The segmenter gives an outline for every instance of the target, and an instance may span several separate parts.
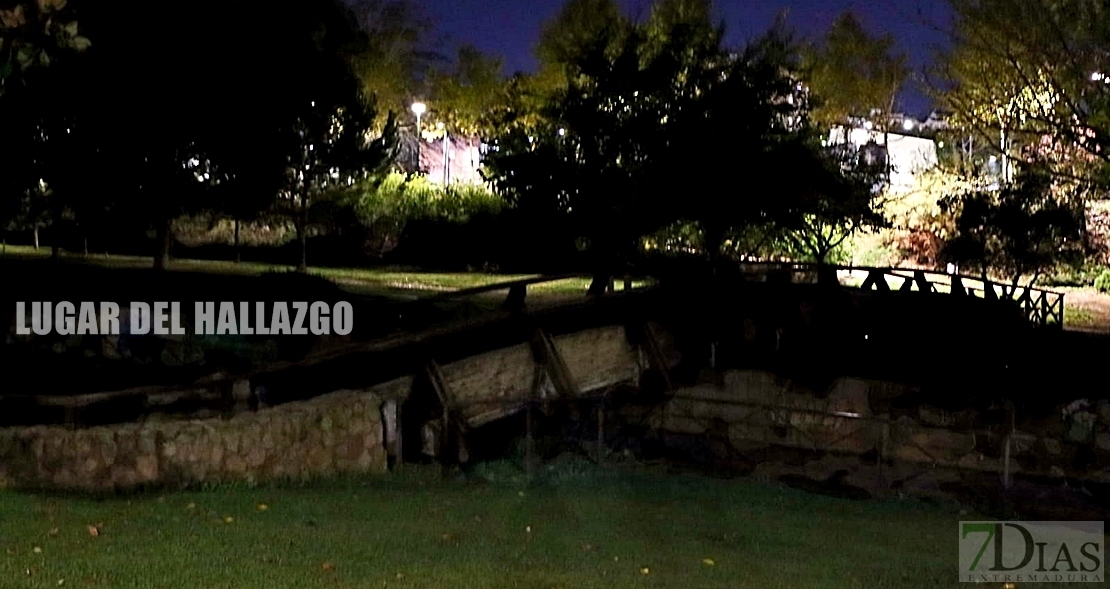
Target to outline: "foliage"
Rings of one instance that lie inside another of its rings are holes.
[[[1110,54],[1110,15],[1104,3],[1093,0],[948,0],[955,16],[952,47],[938,66],[937,94],[948,108],[962,117],[960,124],[977,133],[1005,157],[1021,157],[1021,150],[1012,148],[1014,138],[1027,143],[1051,142],[1053,150],[1085,152],[1101,165],[1110,155],[1110,86],[1103,75],[1109,68],[1105,57]]]
[[[185,215],[174,220],[173,231],[176,241],[184,245],[192,247],[215,244],[235,245],[235,233],[234,220],[213,212],[203,212],[192,215]],[[277,247],[290,242],[295,238],[295,228],[288,222],[274,222],[270,219],[261,218],[241,222],[239,230],[239,245],[251,247]]]
[[[335,4],[330,9],[318,12],[318,20],[290,23],[289,41],[297,51],[292,58],[300,77],[290,86],[277,114],[281,131],[279,147],[285,161],[284,181],[277,198],[277,210],[288,215],[295,225],[301,245],[300,270],[307,269],[307,238],[310,230],[326,225],[346,211],[356,195],[355,185],[383,171],[395,159],[398,147],[397,129],[393,117],[389,116],[382,131],[375,137],[375,107],[365,94],[353,68],[359,50],[365,46],[365,33],[357,27],[353,14]]]
[[[1097,291],[1104,293],[1110,293],[1110,270],[1104,269],[1094,281],[1094,286]]]
[[[800,217],[777,223],[774,234],[780,250],[792,259],[820,263],[841,262],[850,258],[850,240],[857,232],[883,227],[888,223],[879,210],[879,202],[885,170],[884,162],[869,162],[863,154],[841,146],[820,150],[814,147],[807,152],[814,155],[810,161],[800,162],[812,177],[817,177]]]
[[[820,147],[820,130],[811,124],[801,82],[791,73],[799,69],[793,37],[780,21],[767,33],[737,52],[723,46],[723,29],[710,23],[708,3],[696,0],[661,0],[645,23],[631,23],[605,2],[571,2],[546,33],[539,52],[564,69],[566,83],[549,92],[526,125],[510,115],[485,164],[494,185],[523,210],[562,223],[566,232],[582,238],[600,276],[641,249],[641,239],[668,227],[680,229],[652,236],[646,245],[721,256],[726,236],[753,235],[753,227],[775,235],[765,239],[824,260],[856,230],[880,221],[874,210],[876,176],[849,157]],[[759,189],[744,185],[744,178],[774,178]],[[684,229],[697,226],[702,233],[695,247]],[[676,170],[707,170],[711,173],[683,174]],[[721,172],[736,180],[721,183]],[[576,29],[567,24],[583,21]]]
[[[719,203],[746,204],[745,199],[719,199],[716,181],[672,173],[693,165],[712,169],[718,160],[747,163],[743,153],[721,152],[719,143],[727,138],[731,149],[748,146],[761,153],[765,148],[762,131],[777,124],[776,88],[766,83],[767,74],[781,75],[767,43],[733,59],[721,45],[720,32],[703,19],[708,11],[691,8],[696,3],[661,3],[646,24],[636,26],[619,15],[609,2],[570,2],[555,23],[547,28],[539,52],[566,72],[566,85],[550,93],[529,125],[511,124],[500,134],[486,163],[493,184],[515,203],[547,219],[561,219],[567,231],[585,238],[597,267],[611,265],[631,254],[641,237],[680,219],[703,222],[719,214]],[[690,198],[668,199],[680,187]]]
[[[75,12],[66,0],[32,0],[0,3],[0,95],[8,86],[25,84],[36,70],[48,67],[54,62],[73,54],[85,51],[91,44],[90,40],[79,33]]]
[[[439,220],[455,223],[465,223],[477,214],[495,214],[503,208],[504,202],[501,198],[484,186],[463,184],[451,184],[447,186],[431,182],[426,176],[420,175],[409,176],[398,173],[390,173],[383,178],[365,183],[356,205],[356,214],[364,224],[371,225],[382,219],[411,220]]]
[[[483,54],[471,45],[463,45],[459,50],[455,61],[448,70],[433,70],[428,73],[427,83],[431,97],[431,109],[428,123],[442,123],[446,131],[452,134],[470,137],[488,135],[490,131],[488,115],[502,98],[504,83],[501,73],[502,65],[500,60]]]
[[[352,66],[363,87],[364,93],[375,101],[379,109],[376,119],[376,130],[383,129],[390,113],[399,118],[408,113],[411,102],[421,94],[420,81],[425,72],[442,58],[428,49],[432,24],[418,4],[410,0],[358,0],[351,4],[359,25],[365,33],[365,41],[353,55]]]
[[[1033,168],[1025,170],[1015,183],[996,190],[979,190],[951,195],[941,201],[942,210],[954,218],[952,232],[945,240],[942,254],[944,260],[976,269],[985,276],[991,273],[1002,275],[1016,287],[1024,277],[1032,284],[1047,270],[1059,264],[1081,261],[1083,253],[1083,212],[1080,199],[1073,195],[1059,193],[1047,171]]]
[[[804,51],[803,69],[807,74],[807,80],[817,100],[813,115],[814,119],[828,125],[845,123],[851,117],[869,117],[879,113],[876,123],[883,129],[887,128],[897,94],[904,85],[909,73],[905,54],[894,53],[895,39],[892,35],[870,36],[856,15],[850,10],[843,13],[834,20],[821,43],[811,45]]]
[[[557,17],[544,25],[535,52],[541,66],[541,77],[555,81],[553,88],[565,85],[570,77],[575,74],[572,65],[581,55],[583,48],[594,46],[604,51],[617,51],[617,33],[630,25],[614,0],[569,0],[563,7]]]

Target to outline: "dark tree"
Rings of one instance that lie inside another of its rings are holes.
[[[952,195],[940,201],[942,211],[953,218],[953,230],[945,241],[941,253],[943,260],[978,270],[985,279],[990,273],[1003,277],[1016,289],[1024,278],[1031,287],[1046,270],[1081,259],[1083,255],[1084,220],[1083,197],[1072,190],[1073,186],[1058,184],[1046,168],[1028,167],[1014,181],[996,190],[978,190]]]
[[[676,0],[659,3],[648,22],[637,26],[617,17],[551,38],[545,53],[561,60],[566,71],[565,86],[555,87],[536,110],[520,109],[509,114],[486,162],[490,179],[521,208],[531,210],[540,223],[560,224],[592,253],[593,292],[603,289],[615,270],[639,250],[641,237],[677,221],[694,221],[702,226],[707,251],[716,258],[725,235],[731,230],[773,222],[788,226],[800,224],[811,209],[832,210],[819,195],[843,203],[848,196],[832,196],[853,183],[821,153],[807,129],[807,107],[798,80],[793,77],[796,51],[781,24],[740,52],[729,51],[722,43],[723,29],[711,25],[704,2]],[[610,13],[591,2],[573,2],[567,6],[601,15]],[[515,105],[527,105],[535,96],[516,83]],[[577,22],[564,14],[560,21]]]

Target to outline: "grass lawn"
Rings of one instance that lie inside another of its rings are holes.
[[[540,277],[536,274],[496,274],[476,272],[431,272],[382,268],[367,269],[310,267],[309,273],[329,279],[342,289],[356,295],[411,300],[441,293],[519,280]],[[293,270],[293,266],[261,263],[187,259],[173,259],[169,270],[176,272],[236,276],[256,276],[269,272],[287,272]],[[529,306],[543,306],[578,300],[586,295],[591,279],[587,277],[575,277],[528,286],[528,300]],[[65,262],[100,268],[145,270],[152,268],[153,262],[150,257],[89,255],[86,259],[82,254],[63,254]],[[0,262],[5,258],[16,260],[47,260],[51,249],[8,245],[0,256]],[[471,300],[478,310],[496,309],[506,297],[507,289],[474,296]],[[623,281],[617,280],[613,286],[619,292],[624,288]],[[638,280],[633,283],[634,289],[646,286],[646,281]]]
[[[802,589],[955,587],[957,514],[911,502],[857,502],[823,497],[741,479],[729,481],[687,475],[626,473],[592,476],[529,488],[510,482],[442,482],[422,466],[380,479],[347,479],[306,485],[238,487],[103,499],[0,493],[0,587],[220,588],[514,588],[531,589],[624,587]],[[100,526],[95,537],[88,526]]]
[[[429,272],[388,269],[361,269],[310,267],[309,272],[329,279],[345,289],[357,294],[395,296],[402,298],[413,298],[438,292],[453,291],[539,276],[534,274],[494,274],[474,272]],[[293,266],[252,262],[241,262],[186,259],[174,259],[169,268],[174,271],[213,274],[255,276],[268,272],[286,272],[292,270]],[[66,261],[100,267],[123,269],[150,269],[153,263],[150,257],[90,254],[87,258],[80,254],[69,253],[64,255]],[[533,294],[553,294],[558,295],[585,294],[589,284],[589,278],[571,278],[529,287]],[[0,256],[16,259],[48,259],[51,249],[8,245]]]

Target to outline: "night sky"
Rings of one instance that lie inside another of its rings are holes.
[[[943,43],[945,35],[937,30],[937,24],[946,23],[948,12],[942,0],[766,0],[762,1],[718,0],[715,5],[719,20],[725,23],[729,44],[737,45],[764,32],[781,10],[789,9],[788,22],[801,37],[815,37],[823,33],[833,18],[845,9],[853,8],[872,33],[889,32],[898,37],[901,50],[909,56],[915,72],[920,72],[929,61],[935,47]],[[535,65],[532,49],[538,37],[542,24],[557,14],[564,0],[418,0],[436,23],[437,32],[448,46],[469,42],[484,51],[502,55],[508,75],[516,71],[532,71]],[[929,100],[915,84],[903,93],[901,106],[909,115],[926,116],[931,108]],[[628,15],[646,16],[652,0],[619,0]]]

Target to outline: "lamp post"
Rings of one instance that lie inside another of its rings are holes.
[[[421,117],[426,111],[426,104],[422,102],[414,102],[411,106],[412,111],[416,117],[416,137],[417,141],[416,146],[416,170],[419,174],[421,170],[420,157],[421,138]]]

